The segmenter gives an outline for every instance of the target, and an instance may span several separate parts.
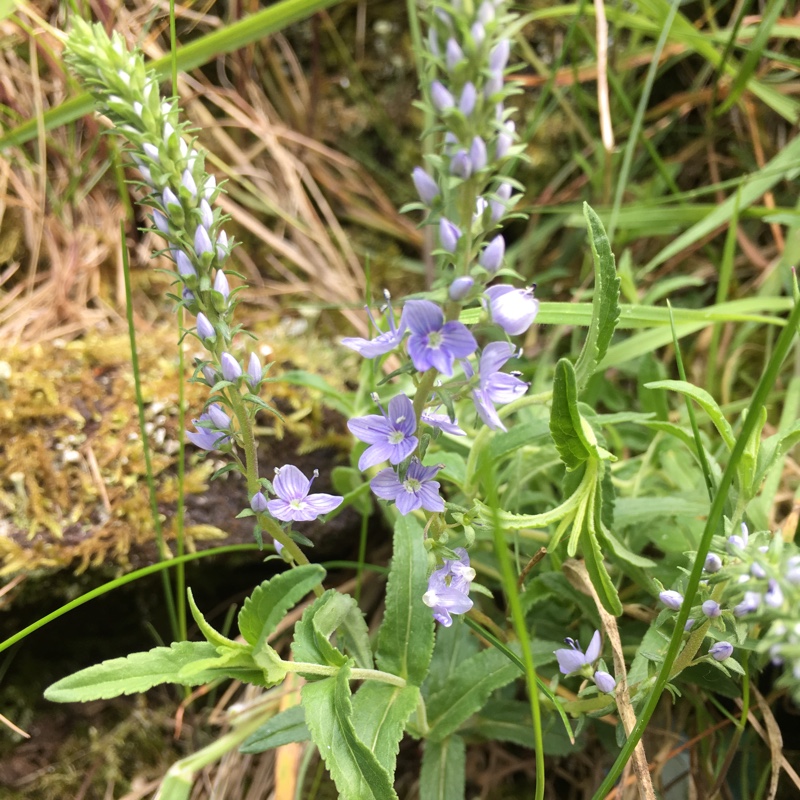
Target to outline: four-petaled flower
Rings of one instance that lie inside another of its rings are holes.
[[[444,503],[439,494],[439,482],[433,480],[442,466],[424,467],[416,457],[411,462],[406,473],[405,478],[401,481],[396,472],[390,468],[383,469],[371,480],[372,491],[379,497],[386,500],[394,500],[401,514],[405,515],[420,508],[433,512],[444,512]]]
[[[601,636],[599,630],[596,630],[585,653],[581,649],[579,643],[570,637],[564,640],[570,647],[554,650],[559,666],[560,672],[565,675],[569,675],[587,666],[591,665],[599,658],[601,647]]]
[[[400,394],[389,400],[388,413],[382,409],[383,415],[368,415],[350,420],[347,424],[349,429],[357,438],[371,445],[360,457],[358,467],[362,471],[387,460],[397,465],[410,456],[417,447],[418,440],[416,436],[416,418],[411,400],[404,394]]]
[[[473,399],[477,413],[489,428],[506,430],[493,404],[506,404],[524,395],[530,385],[513,375],[498,372],[502,367],[515,353],[513,346],[506,342],[492,342],[484,348],[479,364],[479,385],[472,391]],[[462,365],[468,378],[472,378],[474,374],[470,365],[465,360]]]
[[[463,548],[458,548],[454,551],[459,560],[445,560],[443,567],[433,572],[428,580],[428,588],[423,597],[423,603],[432,609],[434,619],[444,626],[449,627],[452,623],[451,614],[463,614],[470,610],[473,604],[468,595],[471,582],[475,576],[475,570],[471,568],[467,551]]]
[[[408,353],[416,369],[422,373],[433,367],[445,376],[452,376],[454,359],[466,358],[477,349],[477,342],[464,324],[454,320],[446,323],[441,308],[431,301],[425,300],[411,300],[406,303],[403,311],[402,320],[411,333],[408,342]]]
[[[322,493],[308,494],[312,484],[318,474],[316,469],[311,480],[307,479],[299,469],[292,465],[286,465],[277,470],[273,485],[277,498],[267,502],[267,509],[272,516],[282,521],[310,521],[337,508],[343,501],[343,497]]]

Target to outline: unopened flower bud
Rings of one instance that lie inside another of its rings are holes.
[[[510,41],[507,39],[501,39],[492,50],[489,57],[489,68],[493,71],[503,71],[507,64],[510,53]]]
[[[453,156],[450,163],[450,173],[455,176],[465,180],[469,178],[472,172],[472,163],[465,149],[459,149]]]
[[[257,513],[263,513],[267,511],[267,500],[265,496],[262,492],[256,492],[251,499],[250,505],[252,510]]]
[[[679,592],[672,590],[667,590],[659,593],[659,598],[665,606],[673,610],[679,610],[683,602],[683,597]]]
[[[248,375],[247,379],[251,386],[251,387],[256,388],[260,383],[262,376],[262,368],[259,359],[255,353],[251,353],[249,359],[247,371]]]
[[[180,201],[173,191],[168,187],[164,189],[162,196],[162,204],[168,213],[172,205],[182,208]]]
[[[470,149],[470,157],[473,169],[476,172],[483,170],[487,163],[487,152],[485,143],[481,137],[476,136],[473,139]]]
[[[188,170],[184,170],[182,175],[181,182],[182,186],[188,190],[193,196],[197,196],[197,188],[196,183],[193,176]]]
[[[219,233],[217,240],[216,252],[218,261],[224,261],[228,254],[228,238],[226,233],[224,230]]]
[[[441,113],[453,107],[455,103],[453,96],[440,81],[433,81],[431,85],[431,99],[435,109]]]
[[[216,384],[218,380],[218,376],[216,371],[211,365],[207,364],[202,368],[202,372],[205,379],[212,388]]]
[[[200,202],[199,207],[201,218],[201,223],[208,231],[213,224],[214,219],[212,210],[207,200],[204,197]]]
[[[732,644],[726,641],[721,641],[716,643],[711,647],[709,649],[709,653],[716,661],[724,661],[732,655],[734,649]]]
[[[614,677],[605,671],[599,670],[594,673],[593,679],[599,691],[608,694],[613,692],[616,686],[616,681]]]
[[[456,302],[462,300],[468,295],[474,284],[474,279],[468,276],[462,276],[455,279],[451,284],[448,291],[449,297],[452,300]]]
[[[226,381],[235,382],[242,376],[242,369],[240,364],[233,356],[226,352],[221,355],[221,364],[223,377]]]
[[[212,253],[214,249],[207,231],[205,227],[201,225],[198,225],[195,232],[194,240],[194,244],[196,255],[200,258],[207,253]]]
[[[218,292],[227,300],[230,292],[228,280],[223,270],[217,270],[213,286],[214,290]]]
[[[153,221],[156,227],[162,234],[167,235],[169,232],[169,225],[168,218],[162,213],[155,208],[153,211]]]
[[[440,221],[439,229],[440,241],[443,248],[449,252],[455,252],[459,240],[462,234],[459,228],[452,222],[446,218],[442,217]]]
[[[464,116],[469,117],[474,111],[477,99],[477,92],[475,86],[472,82],[467,82],[464,86],[459,101],[459,109]]]
[[[709,599],[702,604],[702,610],[706,617],[713,618],[719,617],[721,614],[720,604],[713,600]]]
[[[480,265],[489,272],[493,274],[499,270],[503,262],[505,250],[505,243],[503,235],[498,235],[490,241],[486,248],[482,251],[479,261]]]
[[[174,255],[177,268],[180,275],[184,277],[195,276],[197,274],[195,269],[187,255],[181,250],[175,250]]]
[[[439,194],[439,187],[433,178],[421,167],[415,167],[412,173],[412,180],[419,196],[421,200],[426,206],[430,206]]]
[[[705,559],[704,570],[710,573],[717,573],[722,567],[722,560],[716,553],[709,553]]]
[[[780,608],[784,602],[784,595],[779,585],[776,580],[772,579],[768,583],[769,588],[764,597],[764,600],[767,606],[774,609]]]
[[[488,99],[503,90],[504,79],[502,71],[492,71],[484,86],[484,96]]]
[[[762,597],[760,593],[751,591],[746,592],[742,601],[734,607],[733,612],[736,617],[742,617],[757,610],[761,603]]]
[[[204,313],[200,312],[197,315],[197,331],[198,335],[202,340],[215,338],[216,333],[214,328]]]
[[[159,163],[159,151],[157,147],[150,142],[145,142],[142,146],[143,152],[152,160],[157,163]]]
[[[480,48],[486,37],[485,27],[480,22],[476,22],[471,26],[470,33],[476,48]]]
[[[218,404],[211,404],[208,408],[208,413],[215,427],[219,430],[224,432],[230,430],[231,422],[230,418],[222,409]]]
[[[507,202],[511,196],[512,189],[510,184],[504,182],[498,188],[495,193],[497,199],[490,200],[491,217],[491,221],[496,224],[504,215],[507,209]]]
[[[463,51],[455,39],[451,37],[448,39],[446,47],[446,65],[448,72],[452,73],[458,65],[464,61],[464,55]]]
[[[484,26],[495,20],[495,8],[489,0],[485,0],[480,6],[478,10],[478,19]]]

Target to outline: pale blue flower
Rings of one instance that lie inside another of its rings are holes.
[[[454,320],[445,323],[442,310],[433,302],[426,300],[409,300],[403,309],[403,320],[411,334],[408,343],[408,351],[415,368],[422,373],[433,367],[448,377],[452,376],[454,360],[468,357],[477,349],[477,343],[473,336],[463,324]]]
[[[378,497],[395,502],[399,512],[404,515],[421,508],[433,512],[444,512],[444,503],[439,494],[440,483],[433,479],[441,468],[440,466],[424,467],[416,457],[411,462],[406,473],[405,478],[401,481],[396,472],[392,468],[387,468],[378,473],[370,483],[372,490]]]
[[[391,399],[388,406],[388,413],[382,409],[382,415],[369,415],[349,420],[347,424],[349,429],[358,439],[371,445],[360,457],[358,466],[361,471],[388,460],[392,464],[399,464],[411,455],[417,447],[418,441],[416,435],[416,419],[412,402],[405,394],[399,394]]]
[[[475,571],[470,566],[468,553],[463,548],[459,548],[454,552],[459,556],[458,560],[446,560],[442,568],[433,572],[429,578],[427,590],[423,596],[423,603],[432,609],[434,619],[445,627],[449,627],[452,623],[451,614],[464,614],[472,608],[473,603],[468,596],[471,582],[475,576]]]
[[[751,613],[757,610],[761,604],[762,596],[760,593],[752,591],[746,591],[742,601],[734,607],[733,612],[736,617],[741,617]]]
[[[768,585],[768,590],[764,597],[764,601],[769,608],[778,609],[784,604],[784,595],[779,585],[776,580],[770,578]]]
[[[450,299],[456,302],[463,300],[467,296],[474,285],[474,278],[467,276],[460,276],[451,283],[448,291],[448,295]]]
[[[599,630],[596,630],[585,653],[581,649],[579,643],[570,637],[564,640],[570,647],[554,650],[561,674],[568,675],[580,670],[585,666],[590,666],[599,658],[601,647],[601,636]]]
[[[197,315],[196,325],[197,333],[201,340],[216,338],[216,333],[214,328],[204,313],[200,312]]]
[[[477,173],[486,166],[488,158],[486,145],[481,137],[475,136],[472,141],[469,153],[469,155],[473,171]]]
[[[471,116],[475,108],[477,97],[477,92],[475,86],[472,82],[467,82],[464,86],[459,101],[459,109],[463,115],[467,117]]]
[[[221,368],[224,380],[235,383],[242,375],[242,368],[238,361],[230,354],[226,352],[223,352],[220,359]]]
[[[722,567],[722,560],[716,553],[709,553],[705,559],[704,570],[710,573],[717,573]]]
[[[272,484],[278,499],[268,501],[267,508],[271,515],[280,521],[310,521],[337,508],[343,501],[343,497],[322,493],[308,494],[314,479],[318,476],[318,471],[314,471],[312,479],[308,480],[297,467],[292,465],[286,465],[277,470]]]
[[[448,72],[452,73],[458,65],[465,60],[464,52],[455,39],[450,37],[446,44],[446,50],[445,61]]]
[[[515,348],[508,342],[493,342],[485,347],[479,360],[478,385],[472,392],[473,400],[477,413],[488,427],[495,430],[506,430],[495,408],[495,404],[507,404],[526,394],[529,385],[514,375],[499,372],[505,363],[516,354]],[[469,362],[463,361],[462,365],[468,378],[472,378],[474,374]]]
[[[420,416],[421,421],[452,435],[462,436],[467,434],[460,428],[455,420],[451,420],[447,414],[441,414],[428,411],[423,411]]]
[[[503,262],[505,251],[505,241],[503,235],[498,235],[491,240],[481,254],[479,260],[479,264],[489,272],[493,274],[499,270]]]
[[[229,284],[226,276],[223,270],[219,269],[216,273],[213,286],[214,290],[220,293],[227,302],[230,292]]]
[[[458,242],[462,235],[461,230],[452,222],[442,216],[439,226],[439,236],[442,247],[449,252],[455,252]]]
[[[263,513],[267,511],[268,503],[266,496],[261,491],[255,493],[251,499],[250,505],[252,510],[257,513]]]
[[[451,108],[456,104],[452,94],[445,87],[441,82],[434,80],[430,88],[432,102],[436,110],[441,113]]]
[[[247,380],[251,387],[251,388],[256,389],[260,384],[262,377],[262,367],[260,361],[255,353],[251,353],[248,364],[247,373]]]
[[[378,334],[374,339],[370,340],[358,337],[348,337],[341,340],[342,344],[354,350],[366,358],[374,358],[387,353],[396,348],[402,340],[406,330],[406,324],[401,314],[399,327],[395,325],[394,314],[389,299],[389,295],[386,291],[387,307],[386,315],[390,330]],[[367,306],[367,313],[374,327],[379,331],[381,331]]]
[[[457,151],[452,157],[450,163],[450,173],[455,176],[463,180],[467,180],[472,173],[472,162],[466,150],[462,148]],[[444,237],[447,233],[442,231],[440,222],[440,237],[444,246],[451,251],[455,249],[455,245],[458,237],[454,239],[452,248],[444,244]],[[443,222],[449,222],[444,219]]]
[[[202,413],[199,419],[192,420],[197,430],[195,431],[185,431],[186,438],[191,442],[202,449],[210,451],[219,449],[224,446],[230,443],[230,437],[219,431],[213,429],[214,424],[210,412]]]
[[[425,170],[420,167],[415,167],[412,173],[412,179],[420,199],[426,206],[430,206],[439,194],[439,187],[435,181]]]
[[[539,301],[533,297],[533,289],[520,289],[505,285],[496,285],[489,288],[484,292],[489,301],[489,308],[492,319],[498,325],[510,336],[519,335],[527,331],[536,318],[539,308]]]
[[[717,618],[722,614],[720,604],[711,599],[709,599],[702,603],[702,610],[705,616],[711,618]]]

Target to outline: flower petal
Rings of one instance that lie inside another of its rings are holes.
[[[361,417],[353,418],[347,422],[347,427],[359,440],[371,444],[386,443],[392,431],[389,421],[382,415],[371,414]]]
[[[310,487],[311,483],[295,465],[285,465],[279,469],[278,473],[273,481],[273,486],[278,497],[288,501],[301,499],[305,497]]]
[[[562,648],[554,651],[559,665],[559,669],[562,674],[568,675],[579,670],[587,663],[584,654],[577,650],[570,648]]]
[[[398,430],[409,436],[413,435],[416,430],[416,420],[412,401],[404,394],[399,394],[392,398],[389,403],[388,410],[388,418],[395,431]]]
[[[424,335],[433,331],[441,329],[444,322],[444,316],[440,307],[431,301],[425,300],[408,300],[404,307],[401,318],[401,327],[405,326],[414,334]]]
[[[404,489],[393,469],[387,468],[382,470],[371,480],[370,485],[372,490],[375,495],[383,499],[390,500],[395,500],[399,493],[405,493]]]
[[[474,353],[477,348],[477,342],[472,334],[463,323],[456,321],[449,321],[442,327],[441,332],[443,339],[442,348],[447,350],[453,358],[464,358]]]
[[[511,357],[515,356],[516,350],[509,342],[492,342],[483,349],[480,359],[479,370],[482,375],[490,375],[499,371]]]
[[[585,653],[585,662],[590,664],[596,661],[599,657],[602,644],[601,635],[599,630],[596,630]]]
[[[402,492],[398,494],[395,501],[398,511],[404,516],[415,510],[419,509],[422,505],[422,502],[417,493],[407,491],[403,488]]]
[[[285,500],[281,499],[274,499],[267,502],[267,509],[272,516],[281,521],[290,521],[294,519],[294,510],[290,504]]]
[[[509,403],[525,395],[530,384],[521,380],[515,376],[504,373],[495,373],[488,378],[484,383],[482,380],[482,386],[485,396],[489,397],[493,403],[502,404]]]
[[[340,506],[344,498],[340,496],[336,496],[325,493],[315,493],[308,495],[305,499],[305,503],[315,512],[316,516],[326,514]]]

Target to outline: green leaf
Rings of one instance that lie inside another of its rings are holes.
[[[735,444],[735,438],[730,425],[727,421],[717,403],[708,392],[685,381],[673,380],[663,380],[644,384],[647,389],[664,389],[677,392],[692,399],[705,411],[720,434],[728,448],[732,450]]]
[[[238,624],[240,632],[247,642],[257,649],[275,629],[277,625],[291,608],[295,606],[308,592],[321,583],[326,574],[324,568],[315,564],[307,564],[290,569],[259,585],[245,601],[238,617]]]
[[[771,468],[778,460],[782,458],[795,446],[800,442],[800,422],[796,422],[793,426],[770,437],[763,441],[759,450],[757,465],[752,487],[754,491],[757,490]]]
[[[656,563],[650,559],[635,553],[628,548],[618,539],[612,534],[610,530],[603,525],[597,531],[597,535],[599,542],[603,545],[618,559],[631,565],[644,569],[655,569]]]
[[[423,543],[423,530],[417,519],[410,516],[399,516],[395,524],[393,555],[386,594],[386,612],[379,631],[376,661],[379,669],[402,677],[408,682],[420,686],[427,673],[433,649],[434,623],[430,609],[423,604],[422,597],[427,589],[427,556]]]
[[[313,389],[319,391],[323,396],[325,404],[349,418],[354,415],[354,409],[347,393],[330,385],[324,378],[317,374],[300,370],[292,370],[282,373],[278,379],[282,383],[287,383]]]
[[[246,754],[257,754],[276,747],[295,742],[307,741],[310,737],[310,733],[305,723],[305,712],[303,706],[299,705],[291,707],[272,718],[253,733],[240,746],[239,751]]]
[[[584,389],[600,361],[605,357],[620,315],[619,296],[620,280],[616,272],[615,261],[605,229],[598,215],[588,204],[584,203],[583,210],[594,263],[595,286],[592,307],[592,317],[584,346],[575,365],[575,370],[578,392]]]
[[[432,741],[441,741],[455,731],[471,716],[482,708],[493,691],[509,683],[519,675],[519,670],[516,665],[509,661],[503,653],[493,648],[489,648],[475,654],[464,660],[451,663],[451,670],[439,691],[428,695],[426,702],[429,730],[428,739]]]
[[[360,668],[372,669],[374,665],[369,631],[363,614],[354,601],[350,610],[343,620],[338,634],[341,645],[345,652],[354,659],[355,665]]]
[[[308,662],[339,667],[347,663],[347,657],[329,642],[329,638],[357,606],[354,598],[332,589],[327,591],[307,609],[295,627],[295,634],[292,646],[292,651],[297,662]]]
[[[444,690],[449,682],[451,674],[456,672],[461,663],[480,652],[480,645],[477,637],[471,634],[467,625],[458,621],[448,628],[439,626],[436,632],[436,641],[431,661],[429,674],[423,686],[423,693],[426,699]]]
[[[53,702],[83,702],[142,692],[162,683],[175,683],[189,686],[202,684],[218,678],[219,674],[213,671],[202,672],[191,676],[181,676],[182,670],[198,660],[217,657],[217,650],[207,642],[184,642],[175,642],[169,647],[161,647],[102,662],[61,679],[47,689],[44,694],[45,698]]]
[[[550,422],[550,431],[561,460],[570,472],[576,469],[591,457],[593,448],[587,437],[587,432],[577,406],[577,388],[575,372],[572,363],[563,357],[556,365],[553,387],[553,395]]]
[[[603,562],[603,556],[596,537],[588,526],[584,526],[580,536],[580,544],[586,567],[592,583],[598,594],[602,604],[607,611],[615,616],[621,616],[623,612],[622,606],[617,592]]]
[[[443,741],[426,741],[422,762],[419,800],[465,800],[465,741],[459,736],[453,736]]]
[[[341,800],[397,800],[389,774],[379,762],[376,756],[356,734],[352,717],[353,712],[348,682],[350,669],[346,663],[335,676],[308,683],[302,689],[301,694],[307,725],[323,759],[337,787]]]
[[[217,631],[207,622],[195,603],[191,589],[187,589],[188,602],[192,616],[201,632],[208,642],[216,647],[220,647],[244,649],[245,646],[238,643],[226,637]]]
[[[353,717],[355,729],[359,737],[375,755],[380,763],[390,775],[394,775],[396,758],[407,720],[416,707],[420,696],[420,689],[410,684],[402,688],[375,681],[366,681],[353,698]]]
[[[369,492],[365,490],[360,492],[357,490],[365,488],[364,478],[360,471],[352,467],[335,466],[330,474],[334,492],[347,498],[352,497],[351,505],[358,513],[368,515],[372,514],[372,502]]]

